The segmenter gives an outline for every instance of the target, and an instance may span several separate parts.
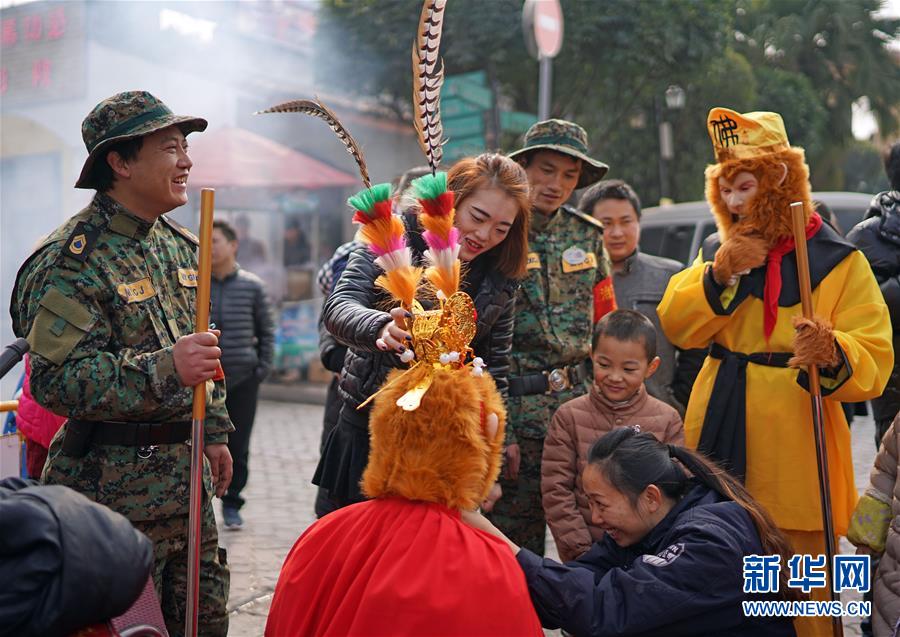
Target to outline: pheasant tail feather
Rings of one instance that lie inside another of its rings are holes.
[[[417,132],[419,144],[434,174],[442,158],[443,131],[440,116],[440,91],[444,78],[443,64],[438,66],[440,44],[446,0],[425,0],[422,11],[416,39],[412,49],[414,126]]]
[[[372,187],[365,159],[356,141],[332,111],[323,103],[315,99],[299,99],[282,103],[256,113],[256,114],[296,112],[316,117],[324,120],[337,136],[358,165],[361,178],[367,189]]]

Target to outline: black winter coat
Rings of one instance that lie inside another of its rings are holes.
[[[342,413],[353,411],[382,385],[391,369],[404,366],[395,353],[383,353],[374,345],[381,331],[391,319],[386,310],[392,305],[389,295],[375,287],[374,281],[381,273],[370,250],[358,250],[352,254],[340,279],[324,305],[324,325],[337,341],[350,347],[344,361],[340,389],[344,404]],[[471,344],[477,356],[481,356],[504,397],[508,386],[509,358],[511,348],[515,295],[519,283],[488,267],[477,291],[470,291],[478,314],[476,335]],[[414,261],[421,262],[425,244],[414,215],[404,215],[408,240],[413,252]],[[368,423],[368,410],[360,410],[356,422]]]
[[[855,245],[865,255],[871,266],[888,308],[893,330],[893,346],[895,353],[895,362],[892,374],[882,396],[872,401],[875,420],[892,420],[900,409],[900,364],[896,354],[900,351],[900,191],[880,193],[874,197],[864,220],[853,228],[847,235],[847,239]]]
[[[0,636],[31,637],[73,636],[79,629],[116,617],[126,611],[142,592],[153,565],[153,549],[150,540],[134,528],[126,518],[66,487],[55,485],[43,486],[16,478],[8,478],[0,482]]]
[[[644,539],[634,546],[621,548],[607,535],[578,560],[563,565],[550,559],[543,559],[526,549],[520,550],[517,559],[524,572],[533,603],[544,628],[558,628],[579,636],[608,635],[651,637],[655,635],[705,637],[790,637],[796,634],[790,618],[757,618],[744,616],[742,601],[772,601],[775,596],[743,593],[743,556],[763,553],[758,533],[746,511],[737,503],[726,500],[704,485],[696,484]]]
[[[320,442],[320,456],[324,451],[328,436],[337,424],[340,414],[342,403],[337,377],[341,371],[348,348],[335,340],[325,327],[321,311],[318,322],[320,359],[325,369],[335,374],[327,388],[323,418],[323,426]],[[345,269],[351,253],[356,250],[365,249],[363,244],[352,241],[338,247],[333,256],[320,268],[317,278],[323,296],[326,300]],[[321,517],[339,508],[331,499],[326,489],[318,487],[315,505],[316,517]]]
[[[252,377],[261,382],[268,374],[273,364],[275,326],[271,307],[266,295],[264,285],[260,277],[238,267],[222,280],[211,277],[211,307],[210,320],[221,332],[219,343],[222,352],[221,361],[228,384],[232,387]]]

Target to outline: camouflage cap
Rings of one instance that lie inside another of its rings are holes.
[[[186,136],[190,132],[205,130],[208,124],[205,119],[187,116],[177,116],[161,101],[147,91],[127,91],[115,95],[99,103],[82,122],[82,136],[89,155],[85,162],[78,180],[75,185],[76,188],[94,188],[93,171],[94,162],[114,143],[150,134],[176,124]]]
[[[520,157],[541,149],[551,150],[575,157],[582,160],[582,169],[576,188],[582,188],[601,180],[608,170],[607,165],[587,155],[589,145],[586,131],[579,125],[569,121],[557,119],[551,119],[535,123],[530,127],[525,136],[523,148],[509,154],[510,158]]]

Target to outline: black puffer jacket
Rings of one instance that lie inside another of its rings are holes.
[[[333,256],[320,269],[317,277],[321,293],[326,300],[340,279],[352,253],[356,251],[366,249],[363,243],[352,241],[338,247]],[[324,322],[324,313],[320,313],[318,324],[320,360],[326,369],[335,373],[340,373],[347,350],[346,346],[336,341],[326,328]]]
[[[134,528],[126,518],[72,490],[58,485],[43,486],[16,478],[8,478],[0,482],[0,637],[47,637],[72,635],[81,628],[118,616],[127,610],[140,594],[150,573],[153,562],[153,550],[150,540]]]
[[[396,354],[378,351],[375,342],[385,325],[392,320],[386,310],[393,306],[390,297],[373,284],[381,272],[369,250],[357,250],[351,255],[347,266],[323,308],[325,326],[335,339],[349,347],[341,375],[340,390],[343,401],[342,417],[362,427],[368,426],[368,408],[357,411],[357,407],[381,386],[391,369],[403,366]],[[476,334],[470,346],[485,362],[501,393],[506,394],[512,336],[514,304],[518,282],[505,276],[483,263],[472,263],[472,270],[484,271],[484,275],[477,290],[470,290],[478,316]],[[421,262],[425,246],[415,215],[404,215],[408,239],[415,260]],[[489,253],[476,260],[493,258]]]
[[[238,266],[233,273],[221,280],[213,277],[211,281],[211,307],[210,322],[222,331],[219,345],[222,351],[221,360],[227,383],[232,387],[251,377],[259,381],[263,380],[272,367],[274,348],[274,321],[270,304],[266,296],[263,282],[258,276],[242,269]]]
[[[891,377],[884,392],[880,398],[872,400],[875,420],[892,420],[900,408],[900,364],[896,355],[900,350],[900,191],[882,192],[874,197],[864,220],[856,226],[846,236],[866,257],[879,284],[890,314],[893,331],[893,346],[895,353],[895,363]]]

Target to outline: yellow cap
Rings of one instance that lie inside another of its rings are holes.
[[[733,160],[749,159],[789,149],[790,146],[782,118],[779,114],[772,112],[755,112],[740,114],[730,109],[718,107],[710,111],[707,120],[708,130],[718,162]]]

